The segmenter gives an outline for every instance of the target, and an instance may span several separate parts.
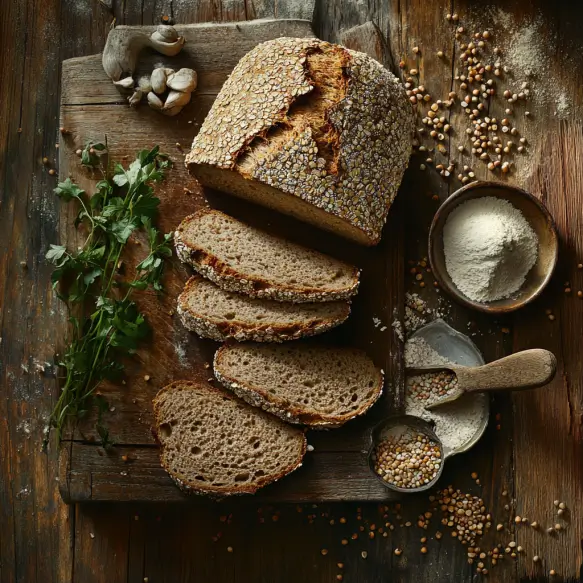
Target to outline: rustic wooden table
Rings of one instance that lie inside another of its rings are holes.
[[[260,507],[252,500],[219,504],[165,505],[105,504],[65,506],[58,495],[56,450],[39,451],[47,416],[55,397],[55,380],[36,366],[52,359],[57,340],[52,334],[62,308],[50,289],[45,250],[57,237],[59,209],[52,191],[56,182],[41,159],[57,160],[60,64],[63,59],[100,52],[113,19],[123,24],[156,24],[166,14],[178,23],[238,20],[265,17],[311,17],[303,12],[304,3],[255,0],[129,0],[13,0],[0,6],[0,72],[0,281],[2,313],[0,327],[0,583],[64,582],[295,581],[352,581],[469,582],[480,576],[467,561],[467,550],[451,537],[436,540],[437,519],[425,531],[417,526],[418,514],[427,509],[427,497],[408,498],[399,511],[393,503],[388,511],[376,504]],[[582,528],[582,467],[583,362],[580,356],[583,322],[583,301],[576,296],[583,287],[583,212],[582,39],[580,28],[583,6],[568,0],[554,2],[497,0],[492,2],[407,0],[379,2],[317,1],[314,27],[321,39],[338,40],[341,30],[373,20],[389,42],[394,59],[420,71],[420,79],[434,98],[444,99],[457,84],[452,79],[459,61],[453,25],[445,20],[445,13],[459,13],[461,26],[470,32],[489,30],[510,70],[501,74],[500,86],[516,89],[531,69],[531,98],[526,106],[510,106],[528,146],[507,179],[529,189],[545,201],[557,223],[562,242],[560,268],[544,297],[518,315],[501,320],[475,316],[442,302],[441,307],[455,326],[469,330],[488,359],[519,349],[539,346],[554,350],[560,361],[559,375],[547,390],[494,398],[489,429],[475,450],[449,462],[442,482],[483,497],[494,523],[481,548],[515,541],[524,549],[515,560],[508,556],[489,571],[489,581],[545,580],[553,568],[556,581],[575,581],[580,577]],[[451,111],[452,138],[440,159],[457,162],[454,178],[446,182],[432,168],[420,173],[421,155],[414,157],[404,185],[408,258],[417,262],[425,253],[424,231],[438,201],[460,186],[455,177],[468,158],[465,117],[456,106]],[[435,307],[439,297],[430,284],[422,290],[409,275],[407,284]],[[490,116],[504,117],[505,101],[499,96],[490,103]],[[518,514],[542,525],[538,530],[513,520]],[[471,160],[477,178],[489,177],[485,166]],[[569,511],[558,518],[553,500],[565,501]],[[545,528],[560,522],[561,531],[548,535]],[[427,554],[421,554],[423,536],[428,536]],[[396,526],[384,537],[387,521]],[[476,484],[470,473],[477,472],[482,484]],[[563,292],[568,280],[572,293]]]

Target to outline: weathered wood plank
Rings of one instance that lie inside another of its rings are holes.
[[[363,52],[374,58],[385,65],[389,70],[395,70],[395,65],[393,61],[391,52],[378,26],[373,21],[368,21],[363,24],[349,29],[342,30],[339,35],[339,42],[347,48]]]
[[[47,284],[49,270],[44,261],[44,249],[56,235],[56,203],[49,194],[54,180],[40,162],[45,155],[54,167],[60,55],[58,42],[60,3],[48,0],[42,3],[30,2],[2,3],[0,7],[0,35],[6,45],[0,54],[0,65],[5,72],[0,100],[0,392],[0,581],[21,583],[41,580],[70,581],[72,572],[70,509],[63,507],[58,496],[55,449],[44,455],[40,451],[47,412],[51,407],[53,382],[49,365],[46,376],[37,369],[36,364],[52,360],[51,335],[55,320],[60,319]]]
[[[561,125],[539,143],[540,165],[529,183],[532,191],[544,200],[555,219],[563,245],[561,249],[562,265],[555,284],[555,293],[549,293],[515,320],[514,349],[519,350],[534,346],[541,346],[552,350],[559,358],[560,367],[556,378],[547,389],[528,395],[514,394],[513,399],[516,414],[514,436],[516,485],[516,513],[537,521],[545,528],[558,523],[566,529],[557,536],[541,535],[529,529],[518,529],[517,540],[527,548],[532,548],[545,559],[545,567],[552,568],[563,577],[577,577],[583,560],[580,542],[583,538],[583,518],[577,510],[583,507],[583,473],[581,463],[583,455],[583,367],[580,355],[581,335],[583,328],[583,312],[580,298],[574,293],[567,295],[560,290],[562,281],[570,281],[574,290],[583,290],[583,276],[577,265],[583,259],[583,209],[576,199],[583,189],[583,173],[578,162],[583,154],[583,128],[579,122]],[[535,576],[540,570],[526,560],[518,566],[522,576]],[[566,519],[558,517],[553,500],[565,501],[569,509]],[[557,319],[550,322],[544,309],[552,309]]]
[[[124,583],[128,580],[128,545],[131,523],[134,519],[128,508],[101,504],[86,508],[76,507],[76,544],[75,551],[76,557],[73,582],[78,583],[91,583],[95,582]]]
[[[67,447],[62,452],[60,480],[61,494],[66,501],[113,501],[156,502],[185,501],[193,498],[180,492],[160,465],[158,447],[137,447],[117,445],[112,453],[105,453],[100,447],[72,442],[70,455]],[[331,501],[386,501],[394,498],[384,487],[371,477],[365,462],[366,452],[321,452],[317,449],[306,457],[305,463],[298,471],[277,483],[264,489],[255,497],[258,501],[303,502],[324,500]],[[71,467],[66,463],[68,455],[77,464]],[[122,460],[124,455],[129,457],[129,463]]]

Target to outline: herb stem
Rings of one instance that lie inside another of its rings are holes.
[[[101,156],[107,149],[107,145],[89,142],[82,154],[80,162],[87,167],[100,169],[103,179],[96,184],[96,192],[90,197],[69,179],[57,186],[54,192],[66,202],[76,200],[81,207],[77,220],[87,227],[88,235],[82,247],[75,253],[62,246],[52,245],[46,256],[56,267],[52,275],[53,287],[66,303],[73,326],[69,343],[59,363],[65,370],[63,386],[51,415],[49,425],[54,428],[60,441],[67,423],[76,423],[79,417],[86,414],[94,401],[99,404],[97,430],[104,446],[111,445],[108,432],[102,423],[102,415],[108,408],[104,399],[95,393],[104,380],[113,380],[124,370],[119,355],[132,355],[149,330],[145,319],[131,299],[133,290],[151,288],[161,290],[163,259],[171,255],[170,235],[162,235],[152,225],[160,200],[154,196],[153,184],[162,180],[170,163],[156,148],[139,152],[135,161],[126,169],[119,165],[102,165]],[[137,229],[147,232],[150,245],[149,254],[137,267],[137,271],[122,299],[112,290],[121,257],[130,237]],[[47,433],[44,440],[45,447],[49,438]]]

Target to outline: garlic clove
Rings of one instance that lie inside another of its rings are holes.
[[[172,107],[169,109],[164,109],[160,112],[163,114],[170,117],[173,116],[177,115],[183,108],[183,106],[174,106],[176,107]]]
[[[152,73],[150,79],[151,86],[153,91],[158,94],[162,94],[166,89],[166,79],[167,77],[164,68],[155,68]]]
[[[134,85],[134,82],[133,77],[129,76],[122,79],[113,82],[115,86],[125,89],[133,89]]]
[[[191,98],[191,93],[187,93],[178,91],[171,90],[166,100],[164,106],[164,110],[168,110],[173,108],[177,106],[183,107],[190,102]]]
[[[138,105],[140,102],[143,96],[143,94],[142,90],[138,88],[134,92],[128,99],[129,105],[134,107]]]
[[[141,77],[140,78],[138,82],[139,89],[141,90],[143,94],[146,94],[152,91],[152,87],[150,77],[151,76],[145,75]]]
[[[175,73],[175,70],[171,68],[166,68],[168,67],[164,68],[165,73],[167,78]]]
[[[197,73],[193,69],[183,68],[177,72],[167,77],[167,86],[174,90],[184,92],[192,92],[196,89],[197,83]]]
[[[152,91],[147,94],[147,98],[148,104],[151,108],[156,110],[161,111],[164,106],[164,104],[160,98]]]

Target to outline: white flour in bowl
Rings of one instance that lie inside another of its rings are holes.
[[[406,414],[420,417],[429,422],[434,424],[434,430],[445,448],[449,450],[454,450],[468,443],[482,426],[485,410],[486,397],[479,395],[465,395],[453,402],[432,411],[426,411],[425,406],[437,400],[437,396],[422,400],[415,399],[411,387],[419,378],[415,376],[408,376],[406,380],[406,397],[405,402]],[[405,367],[417,367],[452,364],[449,360],[439,354],[422,338],[416,337],[408,340],[405,346]]]
[[[482,197],[464,202],[451,213],[444,226],[443,238],[446,269],[456,287],[472,300],[480,302],[489,302],[510,297],[520,289],[528,273],[535,263],[538,255],[538,240],[536,234],[521,212],[506,200],[493,197]]]

